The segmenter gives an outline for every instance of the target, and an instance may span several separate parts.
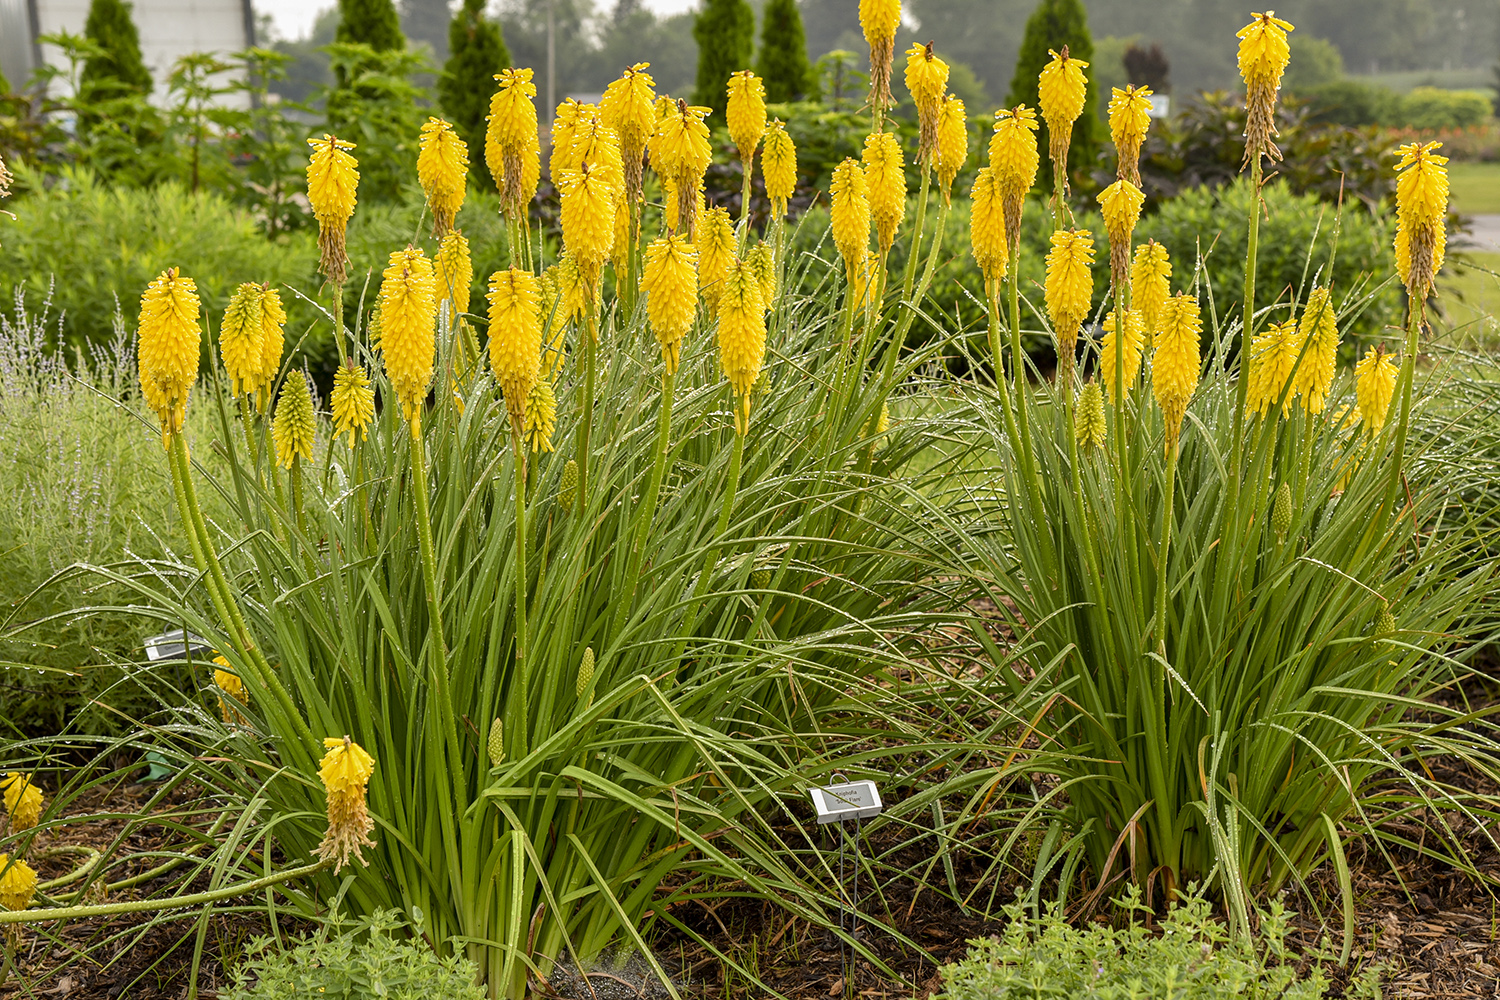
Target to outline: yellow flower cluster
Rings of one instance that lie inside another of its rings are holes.
[[[968,151],[968,134],[966,109],[963,101],[952,95],[944,95],[936,115],[935,138],[935,156],[940,189],[946,205],[950,200],[951,186],[967,159]]]
[[[8,772],[0,783],[0,791],[9,821],[9,832],[14,833],[37,826],[43,806],[43,795],[31,774]]]
[[[537,87],[532,83],[533,71],[529,68],[517,69],[509,68],[494,76],[500,86],[490,101],[485,150],[486,162],[499,190],[503,214],[513,220],[523,217],[526,204],[534,197],[540,169],[537,113],[534,102]]]
[[[728,82],[726,115],[731,141],[735,144],[746,173],[750,172],[756,150],[765,132],[767,118],[764,82],[750,70],[742,70],[731,75]]]
[[[1057,165],[1066,163],[1073,125],[1081,114],[1087,97],[1087,80],[1082,70],[1090,64],[1071,57],[1065,45],[1061,54],[1049,49],[1051,61],[1046,64],[1039,75],[1039,104],[1049,132],[1049,156]]]
[[[213,673],[214,683],[219,692],[217,698],[222,718],[226,725],[247,725],[247,719],[239,709],[249,705],[249,696],[242,680],[236,673],[232,672],[231,663],[221,655],[212,659],[215,666]]]
[[[1013,253],[1019,248],[1020,222],[1025,197],[1034,183],[1040,158],[1035,132],[1039,127],[1034,110],[1023,105],[996,112],[996,123],[989,147],[990,168],[994,175],[1005,206],[1006,228]]]
[[[552,384],[545,378],[537,378],[526,400],[523,433],[527,448],[533,453],[549,453],[553,451],[551,439],[556,423],[556,399]]]
[[[541,295],[540,284],[532,274],[516,267],[493,273],[489,285],[489,354],[492,372],[503,393],[507,409],[514,426],[519,429],[524,424],[526,403],[540,375],[541,327],[540,303]]]
[[[675,373],[679,364],[681,343],[692,326],[696,311],[698,275],[698,252],[685,236],[668,234],[654,240],[646,247],[641,289],[646,292],[648,320],[661,351],[667,372]]]
[[[685,101],[679,100],[667,108],[665,113],[658,121],[651,148],[652,164],[666,181],[670,181],[677,196],[677,215],[675,224],[671,227],[675,232],[685,229],[691,239],[695,231],[703,178],[712,157],[708,130],[705,119],[712,109],[687,105]]]
[[[1132,181],[1120,179],[1104,189],[1098,197],[1110,245],[1110,267],[1112,284],[1116,287],[1122,287],[1128,279],[1133,231],[1139,218],[1144,201],[1144,194]]]
[[[18,858],[12,859],[8,854],[0,853],[0,883],[0,910],[19,911],[28,909],[34,897],[38,882],[37,873],[25,862]]]
[[[619,137],[626,195],[632,204],[639,198],[641,193],[643,159],[648,142],[656,126],[654,79],[646,71],[650,64],[642,62],[633,65],[607,87],[600,103],[600,111],[606,124]]]
[[[1148,241],[1136,249],[1130,272],[1132,308],[1140,312],[1147,347],[1151,345],[1159,328],[1160,312],[1170,293],[1171,262],[1166,248],[1154,241]]]
[[[1123,394],[1128,397],[1139,373],[1144,347],[1144,340],[1141,317],[1135,309],[1126,309],[1123,339],[1118,336],[1120,326],[1113,311],[1107,314],[1103,325],[1105,332],[1101,340],[1099,360],[1100,374],[1103,389],[1113,400],[1117,377],[1116,358],[1122,355],[1123,367],[1118,371],[1123,387]]]
[[[1083,388],[1077,400],[1074,416],[1074,428],[1075,440],[1079,448],[1085,451],[1101,447],[1106,439],[1107,428],[1103,395],[1098,381],[1090,381]]]
[[[256,395],[263,411],[272,384],[278,374],[284,343],[283,327],[286,321],[286,315],[277,291],[268,285],[245,283],[239,285],[226,308],[221,325],[220,343],[221,355],[230,383],[230,395]]]
[[[766,333],[765,308],[760,281],[754,271],[744,260],[735,259],[724,280],[719,298],[718,337],[721,367],[737,397],[735,412],[737,434],[747,434],[751,405],[751,391],[760,373],[764,358]]]
[[[341,434],[347,434],[350,447],[354,447],[356,436],[361,442],[367,438],[367,429],[374,416],[374,397],[370,379],[363,367],[346,363],[337,369],[330,401],[335,439]]]
[[[369,781],[375,769],[375,760],[361,746],[346,736],[342,738],[324,738],[326,752],[320,764],[319,776],[325,788],[327,799],[327,830],[316,852],[323,861],[334,861],[335,873],[344,866],[352,855],[363,864],[362,847],[373,847],[374,843],[368,836],[375,826],[369,815],[366,802]]]
[[[1356,366],[1356,401],[1360,418],[1372,435],[1379,434],[1386,421],[1388,412],[1394,393],[1399,370],[1392,357],[1372,346]]]
[[[970,221],[971,251],[985,278],[987,297],[992,300],[997,299],[999,284],[1005,274],[1009,259],[1009,250],[1002,197],[991,168],[986,167],[979,170],[971,194],[971,216]]]
[[[950,72],[948,64],[934,54],[933,46],[931,42],[924,45],[914,43],[907,51],[907,63],[905,71],[905,82],[917,108],[919,127],[919,147],[917,161],[924,169],[929,166],[936,150],[938,119]]]
[[[417,163],[419,179],[432,214],[434,235],[441,237],[452,228],[457,213],[465,197],[468,166],[468,151],[466,143],[458,137],[451,124],[439,118],[430,117],[420,130],[420,149]]]
[[[1340,341],[1335,312],[1328,289],[1320,286],[1310,293],[1298,330],[1298,339],[1307,346],[1295,376],[1294,390],[1308,413],[1315,414],[1322,413],[1336,372],[1337,356]]]
[[[380,324],[380,347],[387,375],[408,421],[418,415],[431,383],[435,351],[435,323],[437,308],[437,288],[433,266],[420,249],[410,248],[390,253],[379,294]]]
[[[181,432],[189,393],[198,371],[201,331],[198,318],[200,304],[194,280],[183,276],[176,267],[165,270],[142,293],[137,333],[139,378],[145,402],[159,417],[165,448],[172,434]]]
[[[1447,158],[1436,154],[1441,142],[1409,143],[1400,148],[1397,183],[1397,233],[1394,246],[1397,270],[1413,301],[1423,301],[1431,295],[1436,275],[1443,265],[1446,246],[1445,223],[1449,193],[1449,184],[1446,168]]]
[[[319,225],[320,270],[336,284],[342,284],[347,275],[347,256],[345,248],[345,230],[354,210],[359,177],[356,159],[347,152],[356,145],[325,133],[321,140],[307,139],[313,151],[306,173],[309,202]]]
[[[846,272],[851,285],[857,280],[855,276],[863,267],[867,256],[871,214],[868,187],[865,173],[853,158],[846,158],[835,168],[830,187],[832,236],[845,264]]]
[[[878,109],[883,109],[893,104],[890,87],[895,36],[901,20],[901,0],[859,0],[859,21],[870,52],[871,82],[870,104]]]
[[[1248,164],[1264,155],[1278,161],[1282,156],[1271,138],[1279,133],[1274,124],[1274,111],[1282,76],[1290,60],[1290,52],[1287,32],[1294,30],[1291,24],[1274,16],[1274,12],[1253,13],[1253,21],[1236,34],[1240,40],[1238,58],[1239,68],[1247,88],[1246,104],[1247,122],[1245,133],[1247,140],[1244,162]]]
[[[1166,431],[1166,450],[1169,457],[1176,446],[1187,407],[1199,383],[1201,363],[1200,351],[1201,315],[1197,299],[1185,294],[1180,294],[1162,302],[1152,366],[1152,387],[1155,398],[1163,414]]]
[[[607,164],[597,168],[584,163],[579,170],[567,170],[556,180],[561,196],[561,217],[564,246],[576,264],[590,303],[593,298],[604,263],[609,260],[614,249],[616,204],[623,194],[623,178]]]
[[[1282,407],[1283,415],[1289,413],[1296,394],[1290,390],[1289,383],[1301,349],[1302,341],[1294,321],[1270,324],[1268,328],[1254,336],[1248,361],[1247,415],[1253,413],[1263,416],[1286,394]]]
[[[716,318],[718,301],[723,288],[723,282],[735,263],[736,242],[732,221],[726,208],[716,207],[706,211],[698,227],[698,235],[695,245],[698,252],[698,281],[709,315]]]
[[[1052,322],[1058,359],[1058,378],[1061,385],[1071,386],[1075,361],[1077,337],[1082,323],[1088,316],[1092,297],[1093,236],[1087,230],[1057,230],[1051,237],[1051,246],[1046,263],[1045,299]]]
[[[1108,107],[1109,125],[1112,141],[1117,151],[1117,177],[1140,186],[1139,155],[1149,127],[1152,89],[1129,85],[1123,91],[1114,87]]]
[[[766,128],[762,167],[766,194],[771,203],[773,217],[785,217],[788,202],[796,190],[797,162],[795,144],[780,120],[776,119]]]
[[[903,157],[895,134],[881,131],[868,136],[864,145],[863,160],[871,216],[875,226],[878,244],[882,253],[888,253],[893,245],[897,230],[903,218],[906,200],[906,188]]]
[[[469,243],[458,229],[450,229],[442,239],[434,261],[434,275],[440,302],[444,300],[450,302],[453,319],[469,311],[473,273]]]

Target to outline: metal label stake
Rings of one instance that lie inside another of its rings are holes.
[[[862,862],[860,835],[863,820],[878,815],[884,808],[875,782],[867,780],[850,782],[843,774],[834,773],[835,784],[809,790],[820,826],[836,822],[839,827],[838,856],[838,879],[840,894],[844,901],[839,914],[841,966],[845,996],[852,998],[856,953],[851,943],[846,949],[846,943],[857,940],[859,903],[858,875]],[[852,849],[852,877],[849,891],[845,893],[845,850],[850,838],[847,824],[852,822],[854,826]]]

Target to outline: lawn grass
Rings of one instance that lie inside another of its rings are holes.
[[[1493,351],[1500,347],[1500,326],[1496,323],[1500,314],[1500,253],[1472,252],[1453,257],[1445,266],[1439,280],[1441,305],[1449,320],[1448,327],[1456,342]]]
[[[1449,165],[1449,173],[1451,196],[1454,207],[1463,214],[1500,214],[1500,162],[1456,162]]]

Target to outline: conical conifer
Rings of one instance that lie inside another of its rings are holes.
[[[450,22],[448,32],[449,56],[437,81],[438,98],[447,118],[468,145],[469,160],[474,178],[488,190],[494,190],[494,181],[487,170],[483,170],[485,121],[490,95],[494,88],[493,76],[511,65],[510,55],[503,38],[499,23],[484,17],[485,0],[464,0],[464,4]]]

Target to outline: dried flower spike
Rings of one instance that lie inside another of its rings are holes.
[[[375,760],[361,746],[346,736],[342,738],[325,738],[323,742],[327,750],[320,764],[319,775],[327,795],[327,830],[316,851],[321,860],[334,862],[335,874],[347,863],[351,855],[363,864],[362,847],[373,847],[374,843],[369,836],[375,825],[369,815],[366,802],[369,781],[375,769]]]
[[[1244,161],[1247,165],[1263,156],[1280,161],[1281,153],[1271,138],[1279,134],[1274,123],[1275,107],[1283,74],[1290,60],[1290,50],[1286,33],[1294,29],[1291,24],[1274,16],[1274,11],[1253,14],[1253,21],[1236,34],[1240,40],[1238,58],[1240,72],[1247,88],[1246,103],[1247,121],[1245,135],[1247,140]]]

